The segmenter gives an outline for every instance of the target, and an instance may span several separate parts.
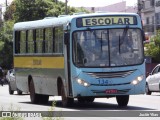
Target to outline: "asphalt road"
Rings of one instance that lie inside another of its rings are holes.
[[[154,93],[151,95],[136,95],[130,96],[130,100],[128,106],[124,108],[122,108],[118,107],[117,103],[115,98],[111,98],[109,99],[105,98],[101,98],[95,99],[96,100],[92,103],[86,104],[88,103],[82,104],[81,104],[76,101],[75,102],[71,108],[66,108],[62,107],[61,102],[61,97],[55,96],[57,97],[50,97],[49,100],[48,104],[32,104],[30,101],[30,97],[28,94],[18,95],[17,95],[16,91],[14,95],[9,95],[8,89],[8,85],[3,85],[5,86],[0,86],[0,111],[16,111],[14,112],[19,111],[19,116],[23,116],[27,115],[31,117],[23,117],[27,120],[36,120],[43,119],[37,115],[40,115],[37,113],[45,111],[45,113],[49,111],[60,111],[55,113],[59,115],[60,119],[71,120],[80,120],[84,119],[89,120],[118,120],[122,120],[126,119],[126,120],[130,119],[145,120],[158,120],[160,117],[160,93]],[[24,113],[27,111],[34,111],[38,117],[33,117],[32,113]],[[54,107],[53,103],[55,103]]]

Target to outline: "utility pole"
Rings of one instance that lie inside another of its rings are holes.
[[[68,0],[65,0],[65,14],[67,15],[68,14],[67,5]]]
[[[137,5],[138,5],[137,9],[138,7],[138,11],[137,12],[141,18],[141,11],[143,8],[142,0],[138,0]]]

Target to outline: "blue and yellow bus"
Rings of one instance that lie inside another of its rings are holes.
[[[141,94],[145,94],[145,66],[143,45],[144,35],[140,18],[137,14],[129,13],[94,13],[90,14],[83,14],[59,17],[47,18],[40,20],[16,23],[14,26],[14,64],[17,88],[24,92],[30,92],[31,103],[44,103],[48,102],[49,96],[62,96],[62,102],[63,106],[67,106],[72,105],[75,97],[80,102],[93,102],[95,98],[106,98],[115,97],[119,106],[127,106],[129,99],[129,95]]]

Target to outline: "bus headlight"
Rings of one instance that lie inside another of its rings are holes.
[[[136,85],[143,80],[144,76],[142,75],[140,76],[139,76],[131,82],[133,85]]]
[[[77,78],[77,83],[86,87],[87,87],[91,85],[87,82],[79,78],[78,80]]]

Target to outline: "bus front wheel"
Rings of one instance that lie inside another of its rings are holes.
[[[122,107],[126,107],[129,101],[129,95],[118,95],[120,96],[116,96],[116,101],[117,99],[118,106]]]
[[[63,84],[61,87],[61,91],[62,101],[62,105],[65,107],[69,107],[73,104],[74,100],[73,98],[66,97],[68,96],[65,94],[65,90]]]
[[[39,95],[35,93],[35,89],[34,84],[32,79],[29,84],[29,89],[31,102],[35,104],[37,104],[39,101]]]

